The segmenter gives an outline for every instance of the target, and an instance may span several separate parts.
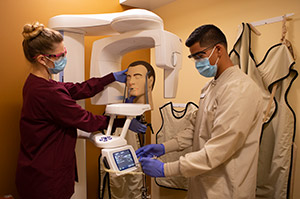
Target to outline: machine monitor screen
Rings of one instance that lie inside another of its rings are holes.
[[[129,149],[125,149],[127,150],[120,151],[113,153],[113,156],[117,166],[120,171],[122,171],[135,166],[134,158],[133,157],[130,150]]]

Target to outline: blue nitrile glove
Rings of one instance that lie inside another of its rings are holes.
[[[133,103],[133,100],[137,97],[135,96],[130,96],[130,97],[125,99],[125,103]]]
[[[125,83],[127,78],[127,75],[125,74],[128,70],[129,69],[125,69],[125,70],[117,72],[114,72],[113,74],[116,80],[117,81],[123,83]]]
[[[146,174],[153,177],[165,177],[164,172],[164,163],[156,159],[154,159],[146,157],[143,157],[139,159],[140,164],[141,163],[143,171]]]
[[[158,157],[165,154],[165,148],[163,144],[151,144],[147,145],[136,150],[136,153],[137,157],[149,157],[151,158],[155,156]]]
[[[138,121],[136,118],[133,118],[131,121],[130,126],[129,124],[129,128],[132,132],[133,131],[137,133],[144,133],[142,134],[146,133],[147,127],[147,126]]]

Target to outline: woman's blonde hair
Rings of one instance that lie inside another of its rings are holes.
[[[28,61],[33,63],[35,62],[35,58],[40,54],[49,54],[49,52],[54,50],[54,45],[55,43],[59,43],[63,41],[63,36],[57,31],[47,28],[44,27],[44,25],[39,23],[40,22],[36,22],[32,24],[26,24],[24,25],[22,34],[24,38],[23,43],[22,42],[24,54],[26,58]]]

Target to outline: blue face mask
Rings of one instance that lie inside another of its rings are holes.
[[[48,67],[49,72],[52,74],[56,74],[64,70],[65,67],[67,63],[67,60],[66,55],[65,57],[61,57],[61,58],[55,61],[53,61],[47,57],[46,58],[53,62],[55,67],[54,68],[50,68]]]
[[[215,76],[217,73],[217,63],[219,59],[219,58],[217,59],[215,64],[213,65],[211,65],[209,59],[213,53],[215,49],[215,46],[209,57],[198,59],[200,60],[196,60],[195,64],[196,68],[197,69],[199,73],[205,77],[215,77]]]

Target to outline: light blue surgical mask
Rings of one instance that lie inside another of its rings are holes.
[[[45,57],[49,60],[53,62],[55,67],[54,68],[50,68],[48,67],[49,72],[52,74],[56,74],[64,70],[65,67],[67,63],[67,59],[65,55],[64,57],[59,58],[59,59],[54,61],[47,57]]]
[[[213,53],[216,47],[214,47],[209,57],[202,58],[195,61],[195,66],[199,73],[205,77],[215,77],[217,73],[217,63],[219,59],[219,56],[218,59],[217,58],[216,63],[213,65],[211,65],[209,59]]]

